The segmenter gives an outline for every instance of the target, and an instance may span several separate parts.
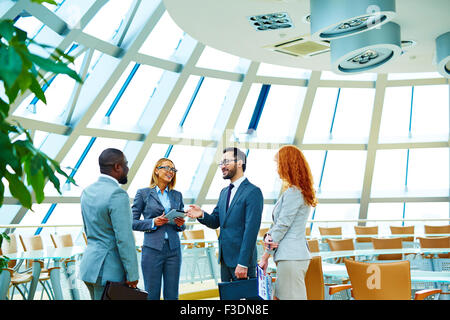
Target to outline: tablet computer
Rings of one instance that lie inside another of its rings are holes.
[[[169,218],[169,223],[175,224],[174,219],[178,217],[184,218],[185,216],[185,212],[183,210],[171,209],[165,216],[168,220]]]

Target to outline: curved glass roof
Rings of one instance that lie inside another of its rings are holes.
[[[185,204],[196,203],[211,211],[222,188],[228,183],[221,178],[217,165],[224,147],[234,144],[249,154],[246,177],[262,189],[265,199],[264,220],[270,221],[272,208],[279,195],[281,184],[277,175],[273,155],[282,144],[294,144],[303,149],[312,169],[319,205],[311,213],[310,220],[449,218],[449,83],[436,72],[415,74],[368,74],[341,76],[331,73],[278,66],[240,58],[204,45],[183,32],[172,20],[161,1],[60,0],[58,6],[46,5],[44,10],[36,5],[24,7],[25,2],[6,0],[0,7],[2,18],[11,18],[38,42],[55,46],[76,57],[74,68],[84,77],[82,86],[65,76],[46,74],[49,85],[44,89],[49,104],[44,105],[31,95],[22,96],[12,108],[10,119],[18,121],[32,132],[35,145],[60,162],[74,177],[79,187],[64,185],[62,197],[50,186],[46,187],[46,199],[29,212],[7,193],[0,213],[0,224],[82,224],[79,197],[83,188],[96,180],[99,173],[97,159],[103,148],[112,147],[122,149],[130,162],[129,183],[124,186],[132,199],[137,189],[148,185],[155,160],[164,156],[171,158],[178,169],[176,189],[183,193]]]

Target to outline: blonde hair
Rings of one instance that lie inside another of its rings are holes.
[[[156,171],[157,167],[161,166],[163,162],[168,161],[170,162],[175,166],[172,160],[171,160],[167,158],[160,158],[156,163],[153,169],[152,176],[150,184],[150,188],[153,188],[158,185],[159,179],[160,178],[156,175]],[[174,173],[174,175],[171,181],[168,185],[169,189],[170,190],[174,189],[176,182],[176,173]]]

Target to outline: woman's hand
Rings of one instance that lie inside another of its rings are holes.
[[[154,225],[157,226],[161,226],[167,223],[168,223],[169,220],[166,218],[164,212],[162,215],[155,218],[154,219]]]
[[[180,217],[178,217],[174,219],[175,224],[179,227],[181,227],[185,222],[184,218]]]
[[[266,250],[270,250],[275,249],[278,247],[278,243],[274,242],[270,234],[266,234],[265,238],[264,239],[264,246]]]

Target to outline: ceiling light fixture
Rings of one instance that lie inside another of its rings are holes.
[[[436,52],[437,68],[439,73],[446,78],[450,78],[450,32],[448,32],[443,34],[436,38]]]
[[[401,55],[402,50],[401,45],[400,30],[400,26],[392,21],[383,25],[382,27],[348,37],[331,40],[331,65],[333,72],[340,74],[346,74],[364,72],[376,68]]]
[[[248,17],[248,20],[255,30],[260,31],[272,30],[289,28],[293,27],[292,21],[288,14],[282,12],[280,13],[274,13],[261,15],[257,15]]]
[[[353,35],[376,28],[388,22],[396,15],[395,8],[395,0],[342,0],[338,1],[334,0],[310,0],[310,7],[311,13],[310,17],[312,38],[316,40],[329,40],[336,39]]]

